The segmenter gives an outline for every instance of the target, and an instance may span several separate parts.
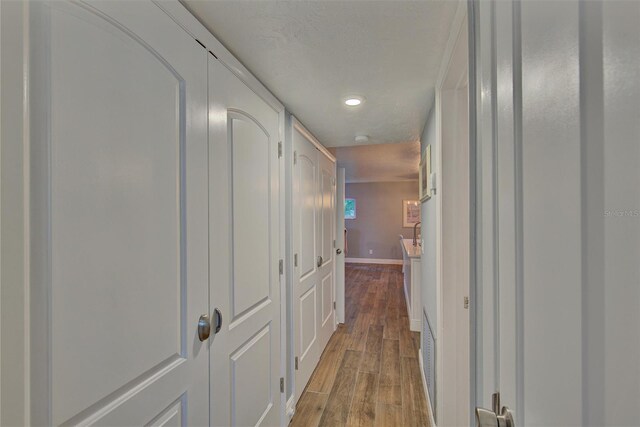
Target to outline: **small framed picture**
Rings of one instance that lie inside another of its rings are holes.
[[[420,201],[423,202],[431,198],[431,185],[430,181],[431,171],[431,146],[430,144],[426,146],[425,151],[420,164],[419,172],[420,194]]]
[[[403,227],[407,228],[412,227],[417,223],[421,221],[421,215],[420,202],[417,200],[403,200]]]

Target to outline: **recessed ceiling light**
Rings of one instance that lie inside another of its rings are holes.
[[[361,104],[362,103],[362,99],[361,98],[353,97],[349,97],[344,101],[347,106],[357,106]]]

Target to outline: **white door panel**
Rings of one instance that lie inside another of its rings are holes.
[[[69,3],[32,3],[30,11],[34,25],[31,42],[45,53],[34,55],[32,89],[34,134],[32,264],[34,285],[33,312],[50,313],[44,325],[33,324],[33,424],[65,424],[143,425],[166,416],[180,424],[204,425],[208,423],[208,349],[197,338],[196,327],[199,316],[208,312],[206,223],[206,79],[206,52],[154,4],[140,1],[131,5],[111,2]]]
[[[293,294],[294,316],[294,356],[297,360],[295,374],[295,388],[296,400],[298,399],[311,376],[320,356],[320,348],[318,344],[319,316],[318,305],[320,301],[317,259],[319,255],[318,245],[319,211],[321,200],[318,193],[319,183],[319,169],[317,149],[294,126],[293,133],[293,145],[295,162],[293,169],[293,243],[294,260],[297,256],[298,265],[294,261]]]
[[[628,325],[638,325],[640,306],[637,260],[640,246],[638,175],[640,128],[637,123],[640,89],[637,77],[640,6],[637,2],[513,2],[477,3],[478,90],[487,96],[478,99],[477,216],[477,342],[476,389],[478,405],[488,407],[492,391],[500,391],[502,403],[514,410],[516,425],[637,425],[637,410],[640,393],[640,334]],[[498,85],[493,87],[491,73],[496,73]]]
[[[333,318],[333,292],[334,286],[333,279],[333,275],[334,274],[330,273],[323,278],[321,283],[322,295],[322,307],[321,327],[324,328],[327,323]]]
[[[320,280],[320,295],[318,311],[321,316],[319,323],[320,329],[318,335],[321,352],[324,349],[335,329],[335,311],[334,307],[335,295],[335,283],[334,279],[335,269],[334,257],[335,225],[336,214],[335,209],[336,164],[322,153],[318,152],[320,170],[319,189],[320,204],[318,241],[319,245],[318,250],[322,258],[318,273]]]
[[[293,171],[293,246],[294,258],[298,258],[298,265],[294,265],[293,295],[294,307],[294,355],[297,359],[297,368],[295,372],[295,393],[297,401],[308,382],[331,335],[335,329],[335,306],[334,250],[333,245],[335,234],[335,163],[318,150],[305,133],[300,131],[294,124],[293,133],[294,164]]]
[[[316,271],[317,265],[317,257],[316,244],[318,237],[316,232],[317,226],[317,209],[318,201],[317,188],[318,182],[317,177],[318,169],[316,152],[312,149],[309,154],[302,150],[298,150],[297,159],[297,168],[296,181],[298,185],[296,196],[299,198],[296,207],[296,218],[299,222],[299,236],[297,237],[298,249],[298,258],[301,278]]]
[[[279,207],[279,171],[278,144],[279,140],[278,113],[252,91],[214,57],[209,58],[209,166],[210,204],[209,208],[210,240],[210,306],[220,311],[223,320],[220,330],[211,340],[211,424],[221,426],[280,425],[280,342]]]
[[[336,319],[336,323],[345,323],[345,259],[346,255],[345,250],[345,225],[344,210],[345,188],[345,168],[337,169],[336,180],[336,254],[335,263],[336,261],[335,275],[336,273],[335,281]]]

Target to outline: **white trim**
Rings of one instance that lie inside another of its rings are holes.
[[[295,396],[292,394],[289,398],[286,404],[286,420],[287,420],[286,424],[288,425],[288,424],[292,419],[295,414]]]
[[[280,281],[280,367],[280,375],[284,380],[285,385],[284,391],[280,393],[281,398],[280,407],[280,419],[282,425],[289,424],[284,422],[287,416],[287,393],[286,386],[288,374],[286,362],[287,358],[287,284],[289,280],[289,271],[284,265],[282,273],[279,277]],[[279,159],[278,165],[279,167],[279,184],[278,188],[279,194],[279,258],[285,264],[287,257],[287,193],[287,163],[285,155]],[[279,111],[279,137],[284,149],[286,118],[286,110]]]
[[[292,122],[293,128],[300,132],[303,136],[309,140],[313,145],[333,162],[336,163],[336,159],[334,155],[309,131],[295,116],[291,115]]]
[[[436,427],[437,426],[435,421],[432,402],[430,397],[424,372],[423,357],[422,349],[420,347],[419,352],[419,361],[421,376],[422,383],[428,405],[429,413],[430,426]]]
[[[403,265],[403,260],[399,259],[381,259],[359,258],[345,258],[345,263],[369,264],[375,264],[398,265]]]
[[[467,13],[467,5],[466,1],[459,0],[458,4],[450,30],[441,65],[436,82],[436,91],[441,90],[448,71],[450,67],[451,61],[458,36]]]
[[[177,0],[152,0],[156,5],[168,15],[181,27],[195,39],[199,41],[234,74],[259,96],[273,108],[279,112],[284,111],[284,105],[271,93],[267,87],[263,84],[219,41],[213,35],[196,17],[196,16]]]
[[[29,79],[30,55],[28,50],[30,25],[28,15],[32,2],[0,2],[0,20],[2,28],[2,48],[0,52],[0,73],[2,77],[2,107],[0,114],[0,179],[2,204],[0,211],[0,289],[2,296],[11,294],[12,298],[0,298],[2,317],[0,325],[0,378],[15,386],[5,388],[0,398],[0,411],[3,423],[9,425],[31,425],[30,410],[30,350],[29,225],[29,182],[30,154]]]
[[[438,192],[441,196],[447,192],[446,184],[442,178],[443,163],[442,154],[442,123],[443,119],[442,106],[442,95],[451,66],[460,35],[467,16],[467,2],[459,1],[454,19],[451,26],[436,85],[435,102],[436,149],[435,164],[436,179],[439,187]],[[442,396],[443,385],[441,381],[445,378],[443,362],[445,360],[443,354],[444,350],[443,339],[444,322],[443,273],[444,264],[443,251],[443,224],[442,220],[444,210],[442,197],[436,197],[436,204],[436,317],[437,321],[436,336],[439,343],[436,345],[435,390],[439,397],[437,401],[437,412],[441,420],[444,414],[444,400]],[[475,318],[470,320],[475,323]]]

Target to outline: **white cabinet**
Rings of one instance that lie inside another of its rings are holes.
[[[420,288],[421,276],[421,250],[420,246],[413,246],[412,239],[404,239],[400,240],[401,248],[402,246],[403,258],[404,289],[411,331],[421,331],[421,292]]]

